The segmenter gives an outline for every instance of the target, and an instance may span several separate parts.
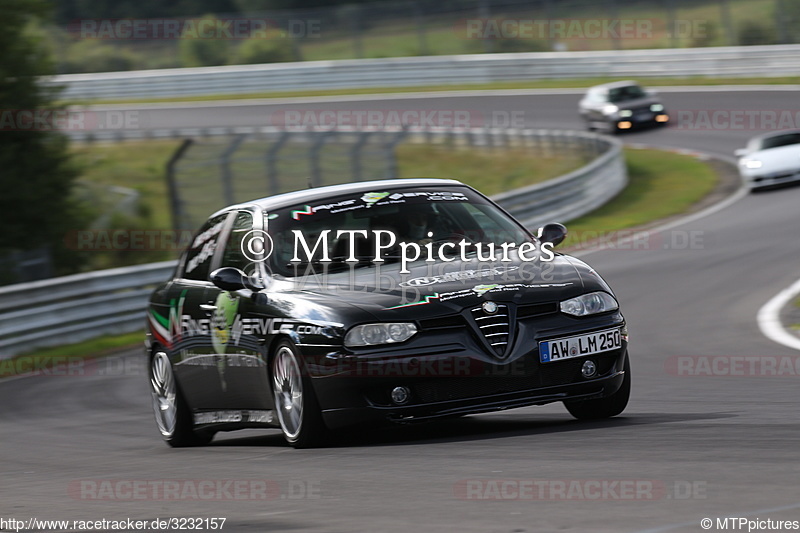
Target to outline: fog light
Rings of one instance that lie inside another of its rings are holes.
[[[627,121],[622,121],[617,124],[619,129],[630,129],[632,125],[631,122]]]
[[[668,115],[660,114],[662,115],[657,115],[655,118],[656,122],[663,123],[665,123],[669,121],[669,117]]]
[[[391,398],[393,402],[397,405],[402,405],[408,402],[410,395],[410,390],[406,387],[395,387],[391,392]]]
[[[591,360],[587,360],[583,363],[581,371],[584,378],[590,378],[594,376],[597,372],[597,368],[595,362]]]

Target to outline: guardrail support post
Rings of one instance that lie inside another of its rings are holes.
[[[320,167],[320,157],[319,153],[323,146],[328,136],[335,133],[334,131],[331,130],[327,131],[323,131],[311,132],[313,139],[312,147],[309,149],[310,171],[310,184],[315,187],[322,185],[322,175]]]
[[[173,228],[176,232],[183,228],[182,226],[184,214],[182,208],[182,203],[179,196],[175,175],[175,168],[178,162],[193,143],[193,139],[187,137],[170,158],[166,165],[166,178],[168,189],[172,223]]]
[[[398,177],[398,172],[397,159],[395,151],[396,146],[403,140],[407,133],[406,127],[404,127],[388,142],[387,142],[384,148],[384,152],[386,160],[386,172],[385,179],[393,179]]]
[[[353,179],[354,182],[362,181],[362,166],[361,157],[363,148],[368,141],[371,134],[369,131],[364,131],[357,134],[357,140],[350,151],[350,155]]]
[[[277,159],[278,159],[277,154],[282,148],[291,136],[291,132],[283,131],[275,143],[273,143],[267,151],[266,156],[267,180],[268,181],[270,194],[273,195],[280,193],[280,188],[278,180]]]
[[[233,180],[232,173],[230,166],[230,158],[247,136],[246,134],[240,134],[234,138],[234,139],[222,154],[220,158],[222,187],[223,189],[223,196],[227,205],[233,204],[234,202],[233,186],[232,181]]]

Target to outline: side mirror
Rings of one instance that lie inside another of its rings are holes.
[[[242,271],[233,267],[224,267],[213,271],[210,275],[210,279],[213,284],[222,290],[229,291],[235,291],[247,288],[248,289],[255,292],[265,288],[262,284],[248,276]]]
[[[736,151],[735,149],[734,155],[737,157],[743,157],[748,154],[747,149],[737,149]]]
[[[232,267],[224,267],[213,271],[210,275],[210,279],[213,284],[222,290],[229,291],[236,291],[245,288],[245,281],[246,275],[239,269]]]
[[[563,241],[567,235],[567,229],[563,224],[557,223],[549,223],[539,229],[538,237],[541,241],[551,243],[555,247]]]

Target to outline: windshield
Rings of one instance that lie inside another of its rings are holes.
[[[800,144],[800,132],[795,132],[789,134],[779,135],[768,137],[762,140],[760,149],[763,150],[796,144]]]
[[[633,85],[627,86],[609,89],[608,96],[608,101],[611,103],[618,103],[637,99],[645,97],[646,95],[645,91],[638,85]]]
[[[273,252],[270,258],[272,271],[287,277],[297,276],[295,266],[299,263],[310,264],[324,259],[326,252],[330,263],[344,265],[352,250],[360,266],[368,267],[373,265],[376,254],[376,242],[387,246],[391,238],[387,232],[396,237],[396,245],[383,249],[381,257],[388,263],[399,259],[398,243],[402,242],[420,244],[465,241],[470,248],[479,243],[499,245],[508,242],[519,244],[532,241],[531,237],[514,221],[484,198],[466,187],[418,187],[344,195],[273,211],[268,214],[268,230],[273,242]],[[354,242],[351,249],[350,234],[336,235],[341,230],[365,231],[366,235],[353,234]],[[298,230],[304,242],[298,243],[298,236],[294,230]],[[298,261],[292,261],[297,253]]]

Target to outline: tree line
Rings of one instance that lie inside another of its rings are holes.
[[[156,18],[183,17],[201,16],[208,13],[225,14],[240,14],[265,11],[339,6],[349,4],[373,2],[377,0],[59,0],[55,2],[54,17],[57,24],[66,25],[74,21],[82,19]]]

